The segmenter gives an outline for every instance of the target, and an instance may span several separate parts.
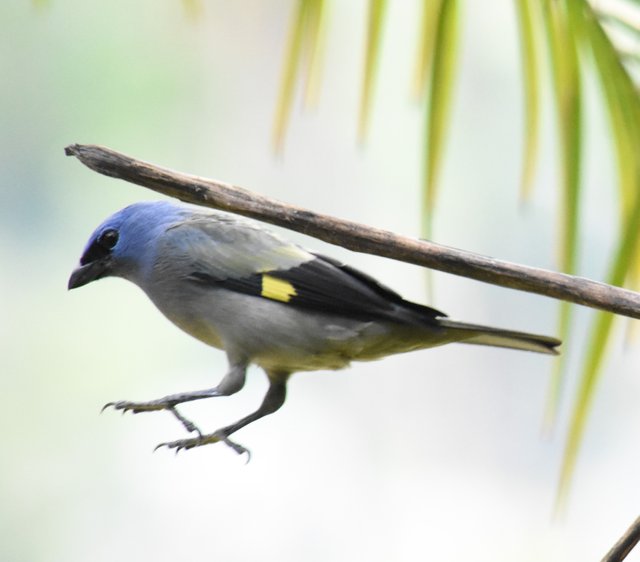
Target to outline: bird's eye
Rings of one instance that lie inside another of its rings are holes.
[[[108,229],[101,233],[96,242],[102,247],[106,249],[111,249],[115,246],[118,241],[119,236],[117,231],[113,229]]]

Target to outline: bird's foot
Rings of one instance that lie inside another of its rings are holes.
[[[104,405],[101,411],[103,411],[111,407],[124,413],[130,411],[135,414],[143,412],[157,411],[175,408],[175,402],[167,400],[167,398],[162,398],[160,399],[144,402],[118,401],[110,402]]]
[[[200,436],[202,436],[200,429],[190,420],[184,416],[176,409],[175,400],[171,400],[171,397],[165,397],[165,398],[144,402],[117,401],[108,403],[104,405],[101,411],[111,407],[116,410],[122,411],[122,413],[131,412],[135,414],[146,412],[166,410],[172,413],[189,433],[196,433]]]
[[[169,449],[174,449],[176,453],[184,449],[186,450],[214,443],[223,442],[239,455],[247,454],[247,464],[252,456],[249,449],[229,439],[223,431],[217,431],[211,434],[203,435],[201,434],[197,437],[162,443],[156,446],[154,450],[165,447]]]

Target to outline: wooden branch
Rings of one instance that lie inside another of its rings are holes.
[[[624,534],[603,558],[601,562],[618,562],[624,560],[627,556],[640,540],[640,517],[638,517]]]
[[[512,263],[422,240],[406,237],[384,230],[317,213],[303,208],[283,203],[226,183],[177,172],[141,161],[104,147],[75,144],[64,149],[67,155],[76,157],[86,166],[99,173],[140,185],[183,201],[233,212],[300,232],[352,250],[381,256],[509,288],[538,294],[640,319],[640,294],[632,291],[583,278]]]

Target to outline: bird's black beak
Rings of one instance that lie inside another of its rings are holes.
[[[100,259],[78,266],[72,273],[68,282],[68,289],[71,290],[85,285],[91,282],[106,276],[108,274],[109,264],[109,259]]]

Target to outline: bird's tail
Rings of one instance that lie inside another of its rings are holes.
[[[555,355],[559,354],[557,348],[562,342],[558,339],[551,337],[515,331],[506,330],[495,328],[458,322],[445,318],[438,318],[440,325],[448,329],[458,332],[461,336],[459,342],[464,343],[500,347]]]

